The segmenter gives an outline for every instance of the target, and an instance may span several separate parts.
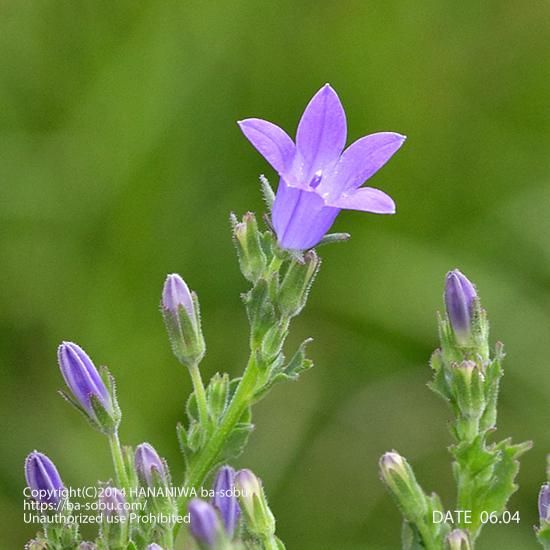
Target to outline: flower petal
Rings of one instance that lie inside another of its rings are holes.
[[[317,245],[332,225],[340,209],[326,205],[321,197],[314,191],[305,191],[288,185],[285,181],[281,178],[273,207],[272,220],[278,239],[279,245],[285,249],[300,250],[305,250]]]
[[[239,126],[246,137],[252,144],[264,157],[279,174],[284,173],[290,166],[295,154],[295,146],[291,138],[278,126],[262,119],[250,118],[238,122]]]
[[[345,112],[336,93],[330,85],[327,84],[316,93],[307,106],[302,116],[298,126],[296,138],[296,147],[304,162],[304,176],[309,179],[314,172],[324,169],[337,161],[345,145],[347,132]]]
[[[395,204],[392,198],[380,190],[369,187],[364,187],[347,194],[345,193],[336,200],[331,202],[330,206],[336,207],[342,209],[349,209],[381,214],[395,214]]]
[[[319,187],[318,192],[330,200],[337,199],[343,193],[359,187],[385,164],[401,146],[406,138],[398,133],[388,132],[380,132],[363,137],[356,141],[345,150],[337,164],[331,172],[323,181]]]

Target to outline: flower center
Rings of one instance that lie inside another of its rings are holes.
[[[318,187],[321,182],[323,175],[323,170],[319,170],[315,172],[313,177],[310,183],[309,184],[310,187],[314,189]]]

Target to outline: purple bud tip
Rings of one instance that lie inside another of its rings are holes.
[[[449,272],[446,277],[444,298],[448,317],[455,334],[462,336],[466,336],[470,333],[473,309],[473,303],[477,295],[475,288],[471,282],[457,269]]]
[[[242,469],[237,472],[234,479],[235,487],[240,490],[244,497],[251,499],[255,495],[262,495],[262,485],[260,480],[250,469]]]
[[[38,502],[52,505],[56,505],[60,502],[64,485],[54,464],[47,456],[37,451],[34,451],[27,456],[25,463],[25,474],[27,485],[31,491],[31,497]]]
[[[199,499],[192,499],[189,504],[188,509],[190,516],[190,529],[193,536],[197,541],[212,545],[215,543],[219,529],[219,521],[214,507],[209,503]]]
[[[105,518],[118,517],[127,517],[128,512],[124,495],[118,488],[110,487],[104,487],[99,500],[100,509]]]
[[[404,460],[398,453],[394,452],[386,452],[382,457],[380,461],[382,467],[386,470],[401,470],[404,465]]]
[[[227,534],[232,537],[235,531],[240,515],[240,508],[234,491],[235,471],[231,466],[222,466],[218,471],[214,483],[214,489],[215,493],[212,502],[215,508],[219,511]]]
[[[550,484],[546,484],[541,487],[539,495],[538,502],[539,516],[541,521],[550,521]]]
[[[163,548],[157,544],[155,543],[151,543],[153,544],[148,545],[146,550],[163,550]]]
[[[61,371],[66,384],[76,400],[90,415],[94,415],[91,399],[92,395],[96,397],[106,410],[111,411],[112,409],[111,401],[106,387],[91,359],[81,347],[74,343],[70,342],[63,342],[58,349],[58,360]]]
[[[177,274],[171,274],[167,276],[164,286],[162,297],[162,307],[174,314],[177,314],[179,307],[183,306],[192,318],[194,315],[194,308],[193,301],[190,290],[184,280]]]
[[[468,536],[466,532],[461,529],[456,529],[447,534],[446,540],[451,550],[466,550],[470,548]]]
[[[149,487],[153,486],[155,482],[155,477],[159,476],[161,480],[166,480],[166,472],[164,463],[154,448],[148,443],[143,443],[138,445],[135,452],[135,465],[138,476],[141,482],[145,485]]]

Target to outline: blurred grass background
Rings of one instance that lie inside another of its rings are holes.
[[[353,233],[350,243],[321,249],[325,261],[306,312],[294,328],[294,342],[313,335],[311,352],[318,365],[297,384],[278,387],[255,411],[256,432],[240,462],[262,475],[278,522],[278,532],[290,549],[398,549],[400,516],[377,478],[377,458],[394,447],[410,459],[425,490],[438,490],[448,507],[453,507],[453,484],[447,451],[449,410],[424,386],[430,376],[427,361],[437,342],[435,312],[440,306],[445,271],[459,266],[477,285],[492,322],[493,339],[504,340],[508,352],[497,436],[535,440],[535,448],[525,458],[510,509],[521,511],[521,525],[486,527],[479,548],[535,548],[536,497],[550,446],[550,215],[550,3],[538,0],[389,1],[172,1],[44,0],[35,2],[3,2],[0,6],[0,337],[2,445],[0,477],[3,548],[21,548],[34,530],[22,524],[23,459],[35,447],[54,459],[67,485],[84,486],[111,475],[107,445],[54,393],[62,384],[56,365],[56,347],[63,338],[81,343],[98,364],[108,364],[116,376],[123,410],[122,439],[132,445],[148,439],[168,459],[177,480],[182,474],[173,426],[183,415],[183,400],[190,390],[189,378],[171,356],[157,306],[165,273],[178,271],[200,295],[208,352],[202,371],[208,377],[221,368],[237,375],[247,356],[246,322],[238,294],[247,288],[238,271],[229,234],[228,213],[263,209],[256,176],[273,173],[241,135],[234,121],[252,115],[272,120],[293,133],[304,105],[325,81],[333,84],[348,112],[350,141],[373,131],[392,130],[409,135],[406,145],[370,183],[389,192],[397,202],[399,214],[391,218],[344,212],[334,229]]]

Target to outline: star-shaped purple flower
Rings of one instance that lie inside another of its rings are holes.
[[[405,140],[405,136],[390,132],[381,132],[362,137],[344,150],[347,134],[345,113],[337,93],[327,84],[316,93],[307,106],[298,125],[295,144],[285,131],[268,121],[252,118],[240,121],[239,126],[248,139],[278,173],[281,178],[272,211],[272,219],[280,247],[301,251],[317,245],[330,228],[341,209],[350,209],[382,214],[393,214],[396,206],[390,196],[375,188],[360,186],[383,166],[399,148]]]

